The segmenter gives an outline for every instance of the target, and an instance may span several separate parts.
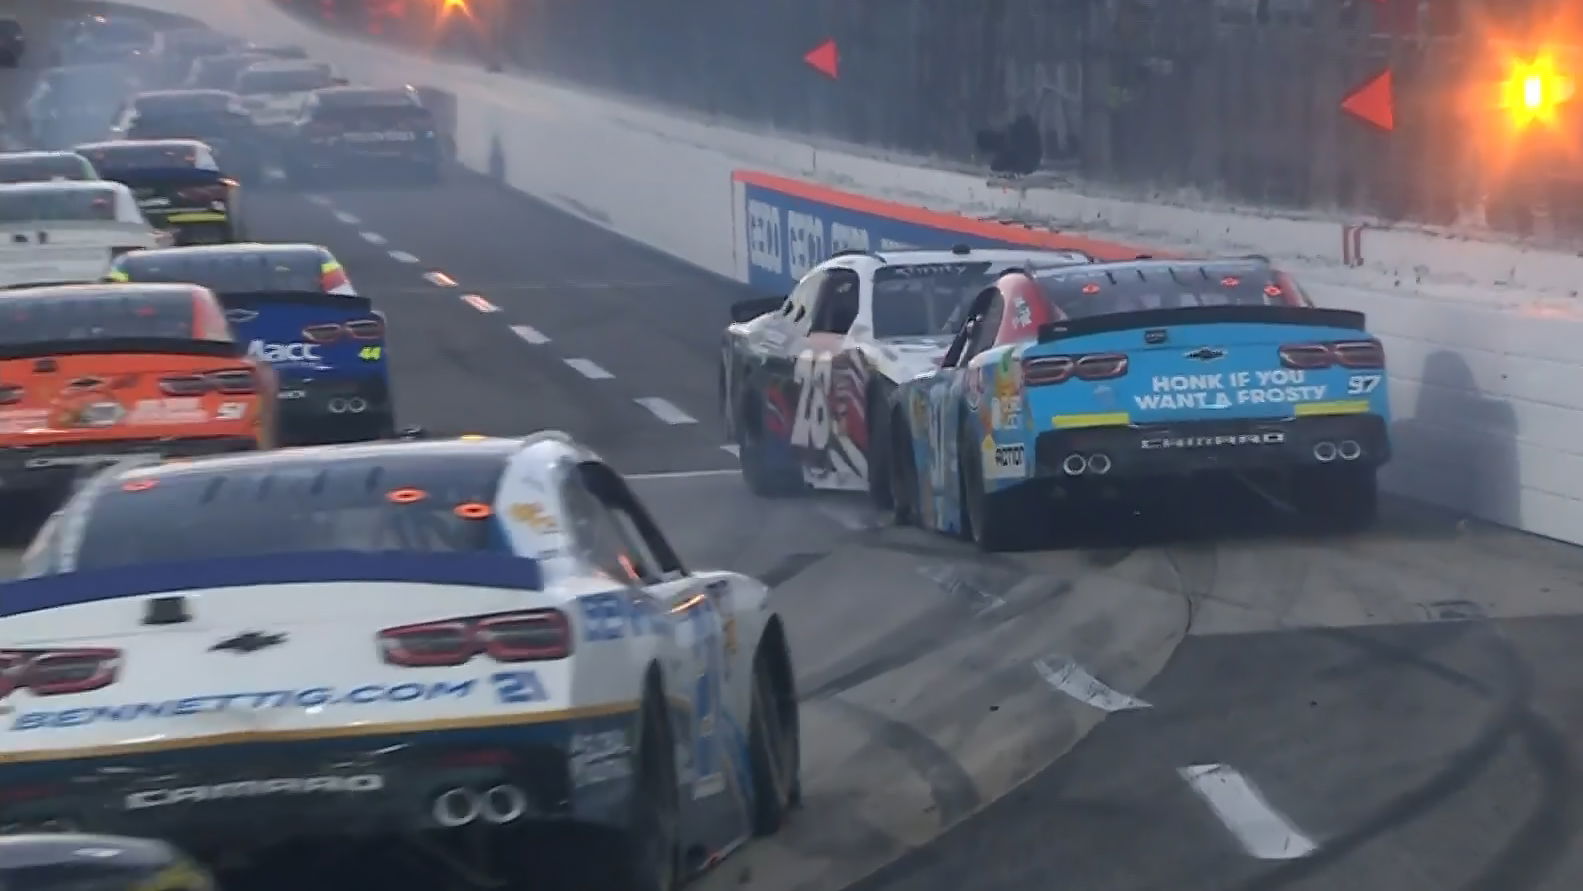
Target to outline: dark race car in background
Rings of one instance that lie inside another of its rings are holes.
[[[889,505],[888,450],[873,445],[887,442],[887,406],[894,387],[933,367],[950,341],[957,317],[970,299],[1007,270],[1035,265],[1082,264],[1092,259],[1080,251],[974,249],[964,246],[948,251],[843,251],[808,272],[789,296],[742,302],[733,307],[733,323],[724,332],[719,387],[727,437],[738,446],[744,480],[759,495],[787,495],[810,488],[870,492],[879,503]]]
[[[221,170],[209,146],[191,138],[141,141],[123,140],[78,145],[75,150],[89,159],[103,178],[123,183],[132,189],[141,209],[153,225],[172,232],[178,245],[231,242],[241,237],[241,184]]]
[[[30,147],[36,149],[60,149],[81,142],[103,138],[125,98],[138,89],[141,82],[130,67],[112,62],[49,69],[39,77],[23,108]]]
[[[313,91],[343,83],[328,63],[305,60],[268,60],[252,64],[237,75],[233,90],[239,96],[258,129],[266,135],[276,138],[288,133],[301,114],[305,103]]]
[[[216,293],[225,307],[227,319],[252,358],[270,363],[280,379],[279,416],[282,444],[296,445],[389,438],[396,434],[383,316],[367,297],[358,296],[340,263],[325,247],[308,244],[237,244],[233,245],[133,252],[118,258],[108,277],[115,282],[194,282]]]
[[[288,177],[299,184],[310,184],[332,178],[385,173],[425,184],[439,182],[449,151],[447,139],[433,113],[424,104],[414,88],[335,87],[316,91],[306,101],[301,117],[283,143],[282,160]]]
[[[113,138],[141,141],[186,139],[202,141],[213,152],[216,163],[231,177],[250,184],[259,182],[262,178],[263,160],[259,135],[250,116],[237,95],[221,90],[193,90],[151,91],[132,97],[112,128]]]
[[[158,72],[158,79],[161,83],[175,85],[182,83],[196,59],[226,54],[240,50],[246,43],[239,38],[201,26],[164,30],[158,34],[154,51],[154,63]]]
[[[1259,257],[1224,260],[1135,261],[1010,273],[975,297],[940,367],[901,385],[893,399],[891,450],[896,519],[970,537],[988,551],[1031,545],[1055,528],[1079,528],[1099,498],[1132,503],[1156,498],[1185,479],[1286,488],[1291,507],[1323,524],[1352,530],[1370,523],[1376,511],[1376,470],[1391,457],[1384,347],[1367,332],[1362,313],[1315,308],[1289,277]]]
[[[197,89],[215,89],[232,91],[240,73],[256,63],[268,61],[271,57],[257,52],[241,51],[232,53],[197,58],[191,64],[187,74],[181,85],[186,88]]]

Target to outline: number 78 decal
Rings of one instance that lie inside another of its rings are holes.
[[[832,373],[832,356],[829,352],[817,353],[809,348],[799,355],[794,366],[793,383],[799,389],[791,437],[791,446],[822,450],[828,447],[831,430],[829,401]]]

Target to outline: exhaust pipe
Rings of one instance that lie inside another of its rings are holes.
[[[1097,453],[1088,459],[1088,470],[1097,475],[1103,475],[1108,473],[1112,467],[1111,459],[1105,453]]]
[[[454,828],[469,824],[478,818],[483,810],[479,797],[471,790],[459,787],[442,792],[434,801],[431,812],[436,823],[445,828]]]
[[[329,400],[327,407],[331,413],[340,414],[347,412],[347,405],[346,400],[338,398]]]
[[[1078,453],[1072,453],[1065,458],[1062,464],[1062,468],[1065,473],[1070,476],[1078,476],[1085,472],[1089,466],[1089,462],[1086,457]]]
[[[1362,454],[1362,450],[1360,444],[1351,440],[1347,440],[1342,442],[1338,448],[1338,454],[1344,460],[1349,461],[1353,461],[1359,458]]]
[[[504,824],[520,819],[528,810],[528,801],[523,791],[512,785],[498,785],[484,792],[481,803],[481,813],[484,820],[496,824]]]
[[[1312,452],[1315,459],[1322,463],[1329,463],[1335,460],[1337,456],[1337,449],[1335,445],[1327,441],[1315,444]]]
[[[356,414],[364,412],[368,408],[368,404],[366,400],[360,397],[355,397],[346,400],[346,411],[350,413]]]

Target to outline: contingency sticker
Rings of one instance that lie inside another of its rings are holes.
[[[990,426],[996,430],[1016,430],[1023,426],[1020,367],[1013,354],[1014,350],[1007,350],[1002,356],[995,371],[995,383],[993,396],[990,402]]]
[[[984,471],[986,479],[1020,479],[1026,476],[1025,461],[1025,448],[1023,444],[997,445],[987,437],[984,441]]]

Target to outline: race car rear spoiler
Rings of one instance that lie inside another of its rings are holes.
[[[1201,306],[1116,313],[1048,323],[1039,328],[1038,343],[1048,343],[1073,337],[1131,329],[1210,324],[1273,324],[1344,328],[1366,330],[1365,315],[1357,311],[1303,307],[1272,306]]]
[[[331,294],[315,291],[304,292],[294,291],[255,291],[251,292],[222,292],[217,295],[226,309],[252,309],[262,305],[280,304],[285,303],[343,309],[366,313],[373,309],[372,298],[363,295]]]
[[[141,337],[101,337],[8,344],[0,344],[0,360],[70,355],[128,354],[156,354],[212,356],[218,358],[240,358],[247,353],[243,344],[233,341],[220,341],[192,338]]]
[[[247,586],[352,582],[416,583],[539,591],[543,585],[542,569],[536,560],[506,554],[469,552],[445,553],[321,551],[141,564],[62,573],[0,583],[0,617],[86,603],[142,596]],[[128,613],[128,631],[138,624],[177,624],[194,619],[187,611],[172,609],[166,597],[148,601],[146,612]]]
[[[107,168],[99,171],[103,178],[121,183],[130,187],[141,186],[180,186],[217,184],[229,178],[222,171],[186,167],[163,167],[159,168]]]

